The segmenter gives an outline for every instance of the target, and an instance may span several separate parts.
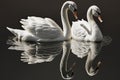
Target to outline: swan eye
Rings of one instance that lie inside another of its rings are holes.
[[[101,12],[100,11],[96,11],[96,15],[97,17],[101,15]]]
[[[74,3],[73,3],[69,5],[69,8],[72,12],[77,11],[77,5]]]
[[[96,11],[98,10],[93,10],[92,13],[95,17],[99,16],[100,12]]]
[[[99,15],[101,15],[101,12],[99,8],[97,8],[96,13]]]
[[[74,8],[73,13],[78,11],[77,10],[77,9]]]
[[[102,15],[100,14],[102,13],[98,12],[97,11],[98,15]]]

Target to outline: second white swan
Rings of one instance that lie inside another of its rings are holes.
[[[93,17],[93,16],[98,17],[99,21],[102,22],[102,20],[100,16],[101,11],[96,5],[92,5],[88,10],[87,12],[87,16],[88,22],[82,19],[83,20],[79,20],[75,22],[74,21],[71,29],[72,38],[77,40],[86,41],[94,41],[92,42],[96,41],[94,42],[98,41],[102,41],[103,40],[103,36],[101,31],[100,30]]]
[[[71,37],[71,29],[68,18],[68,10],[72,11],[75,17],[76,18],[77,18],[76,11],[77,7],[76,3],[75,3],[72,1],[66,1],[63,5],[61,9],[61,18],[63,26],[63,32],[62,30],[56,23],[56,22],[49,18],[44,18],[32,16],[27,18],[29,19],[23,19],[20,21],[23,25],[21,26],[25,29],[24,30],[14,29],[7,27],[7,29],[15,35],[18,39],[18,40],[27,41],[36,41],[45,42],[58,41],[69,40]]]

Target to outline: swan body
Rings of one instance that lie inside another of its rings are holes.
[[[102,33],[99,28],[95,21],[94,22],[93,16],[99,17],[97,18],[101,21],[99,22],[102,22],[102,18],[101,20],[100,15],[101,12],[99,8],[95,5],[94,5],[90,7],[87,12],[87,20],[89,21],[85,21],[84,19],[76,21],[77,22],[73,22],[71,30],[71,34],[73,39],[84,41],[94,41],[92,42],[97,41],[102,41],[103,40],[103,36]]]
[[[68,10],[72,11],[73,13],[75,12],[77,8],[76,4],[72,1],[66,1],[63,5],[61,9],[61,18],[63,26],[63,32],[59,25],[56,22],[49,18],[45,18],[39,17],[31,16],[26,19],[21,19],[20,23],[22,23],[22,28],[25,30],[14,29],[7,27],[7,29],[11,32],[17,37],[18,37],[19,40],[28,41],[36,41],[45,42],[58,41],[69,40],[71,37],[71,30],[68,18]],[[76,18],[76,15],[75,16]]]
[[[55,22],[51,23],[53,22],[50,22],[50,20],[53,21],[49,18],[44,18],[32,16],[31,17],[27,17],[29,18],[25,20],[26,19],[23,19],[20,21],[23,25],[22,26],[24,30],[14,29],[7,27],[7,29],[11,32],[16,36],[17,36],[18,40],[29,41],[47,41],[45,42],[50,41],[63,40],[63,36],[62,29],[58,27],[58,26]]]

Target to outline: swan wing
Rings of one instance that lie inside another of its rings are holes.
[[[45,27],[43,26],[47,26],[52,27],[51,24],[49,24],[44,18],[33,16],[31,16],[26,19],[21,19],[20,23],[22,23],[23,30],[24,29],[28,31],[33,34],[37,33],[35,32],[36,28],[39,29],[37,28],[41,29]]]
[[[35,29],[36,34],[35,35],[41,39],[50,39],[48,40],[53,39],[51,40],[63,37],[63,35],[59,29],[55,27],[51,27],[48,25],[44,25],[44,27],[38,28]]]
[[[89,23],[85,20],[83,18],[81,21],[81,25],[82,23],[88,30],[89,32],[91,30],[90,27]]]
[[[44,18],[32,16],[30,17],[27,18],[29,19],[23,19],[20,21],[23,25],[21,26],[26,30],[38,37],[42,39],[52,39],[62,36],[62,31],[60,27],[56,24],[56,22],[49,18]]]
[[[41,25],[46,24],[44,19],[40,17],[30,16],[29,18],[29,15],[27,19],[21,19],[20,23],[22,24],[23,29],[28,30],[34,30],[34,28]]]
[[[82,19],[83,20],[79,20],[77,21],[72,23],[72,27],[71,31],[72,33],[72,37],[79,40],[84,40],[86,36],[90,34],[90,28],[88,28],[89,26],[88,22]]]
[[[34,28],[38,27],[36,28],[40,27],[39,28],[44,27],[44,25],[49,25],[51,27],[55,27],[61,30],[62,31],[58,24],[56,22],[49,18],[44,18],[32,16],[30,17],[29,17],[26,19],[21,19],[20,23],[22,24],[23,29],[28,30],[29,30],[33,29],[34,31]]]
[[[50,18],[45,18],[46,21],[52,26],[56,27],[57,28],[62,32],[62,30],[58,24],[53,20]]]

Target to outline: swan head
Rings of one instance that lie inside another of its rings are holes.
[[[94,16],[99,18],[97,19],[101,22],[103,22],[103,21],[101,17],[101,12],[100,8],[95,5],[94,5],[92,6],[91,7],[92,11],[92,15],[94,15]]]
[[[66,1],[65,4],[68,4],[68,10],[70,10],[74,15],[75,19],[78,19],[77,8],[77,6],[75,2],[71,1]]]

